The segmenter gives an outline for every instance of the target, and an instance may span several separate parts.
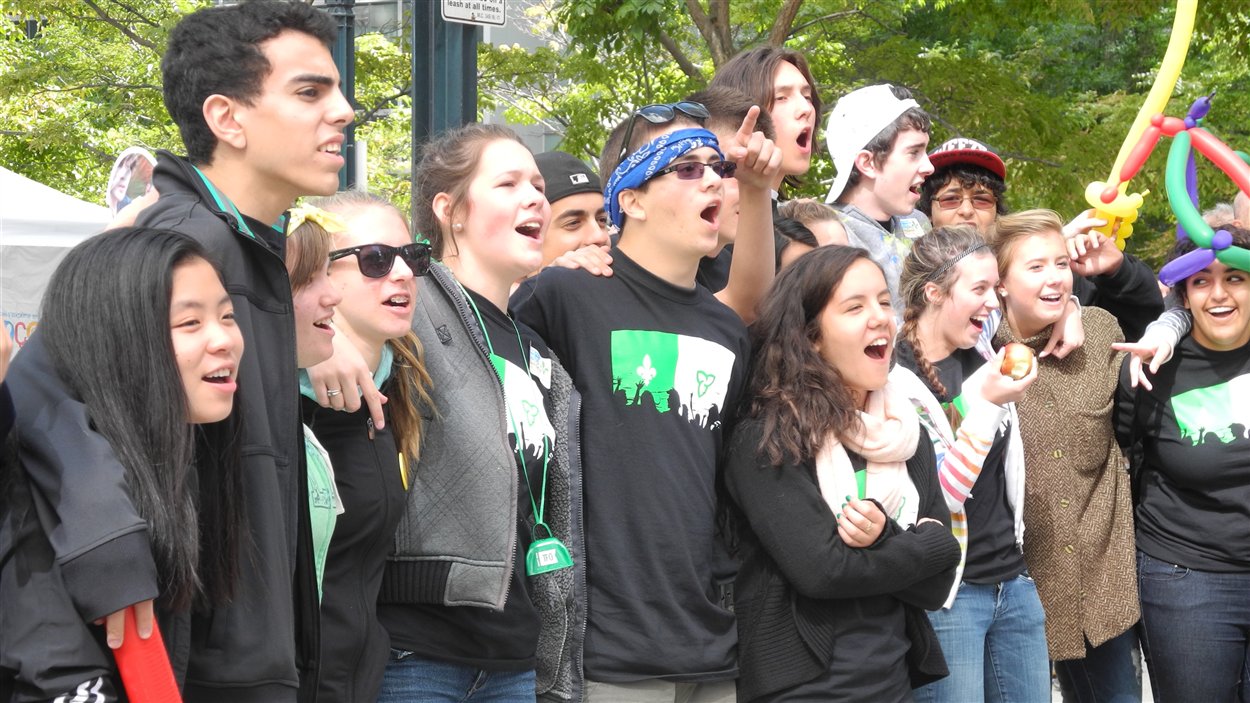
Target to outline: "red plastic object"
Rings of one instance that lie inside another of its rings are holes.
[[[125,609],[123,645],[114,652],[124,688],[131,703],[181,703],[181,697],[159,629],[154,622],[151,636],[145,640],[140,638],[137,630],[133,606]]]

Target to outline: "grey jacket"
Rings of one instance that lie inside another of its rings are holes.
[[[502,609],[515,563],[518,481],[514,454],[509,447],[503,391],[491,363],[482,333],[457,282],[443,265],[435,263],[422,281],[412,327],[424,346],[426,369],[430,375],[432,408],[425,426],[422,451],[384,575],[378,601],[391,604],[415,603]],[[580,397],[558,359],[553,358],[548,414],[556,433],[555,449],[548,469],[547,524],[569,549],[576,567],[530,577],[531,598],[542,622],[538,643],[536,693],[557,701],[580,700],[582,643],[585,627],[585,553],[581,525],[582,494],[578,426]],[[477,528],[466,533],[464,524]]]
[[[930,220],[919,209],[904,217],[892,216],[892,231],[887,231],[876,221],[853,205],[843,204],[835,206],[839,214],[839,220],[846,231],[849,244],[868,251],[871,257],[884,271],[896,316],[901,319],[905,305],[899,290],[899,285],[903,261],[910,251],[912,242],[927,233],[931,228]]]

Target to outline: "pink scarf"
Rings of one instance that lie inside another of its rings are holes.
[[[858,413],[863,429],[852,436],[840,438],[832,434],[827,438],[816,458],[816,474],[821,493],[833,514],[839,514],[847,496],[861,498],[854,470],[846,448],[867,460],[867,472],[864,498],[874,498],[884,507],[887,515],[905,528],[915,523],[918,515],[918,493],[907,472],[906,462],[917,450],[919,435],[919,422],[915,409],[906,397],[895,390],[891,382],[881,390],[868,393],[866,410]]]

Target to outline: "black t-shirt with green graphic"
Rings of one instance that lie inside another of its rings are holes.
[[[428,605],[380,606],[385,619],[396,624],[389,628],[395,648],[413,651],[421,657],[454,662],[490,671],[523,671],[534,668],[540,620],[529,595],[526,578],[526,553],[533,539],[531,492],[536,503],[541,497],[544,459],[548,456],[555,438],[546,408],[551,384],[550,352],[539,336],[523,324],[516,325],[487,299],[467,290],[481,317],[492,352],[492,362],[503,384],[509,419],[509,439],[518,458],[518,534],[514,566],[503,612],[483,608]],[[529,488],[524,483],[528,474]]]
[[[1016,577],[1027,568],[1015,536],[1014,514],[1008,501],[1005,474],[1005,459],[1008,437],[1005,425],[998,431],[983,463],[982,469],[964,506],[968,521],[969,539],[963,581],[976,584],[997,584]],[[986,362],[975,349],[958,349],[951,355],[933,365],[947,393],[937,399],[945,406],[960,406],[963,382]],[[898,360],[907,368],[918,373],[912,350],[905,342],[900,342]]]
[[[742,321],[701,285],[688,290],[666,283],[614,248],[614,276],[599,278],[578,270],[551,268],[522,284],[510,300],[515,314],[543,337],[571,375],[583,399],[580,416],[584,485],[584,516],[588,571],[588,618],[584,652],[585,677],[594,681],[625,682],[658,677],[673,681],[710,681],[734,678],[736,633],[733,615],[723,604],[721,587],[731,582],[736,571],[716,530],[716,476],[726,430],[742,392],[750,345]]]
[[[1173,358],[1152,377],[1153,390],[1130,387],[1127,358],[1121,371],[1116,410],[1117,438],[1123,447],[1140,441],[1140,464],[1134,467],[1137,487],[1136,534],[1137,547],[1154,558],[1199,570],[1225,572],[1250,570],[1250,441],[1250,344],[1225,353],[1205,349],[1190,337],[1180,343]]]

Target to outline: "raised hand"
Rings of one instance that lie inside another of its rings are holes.
[[[780,168],[782,157],[781,150],[761,132],[755,130],[760,110],[759,106],[753,106],[748,112],[741,125],[728,144],[723,144],[722,149],[728,160],[736,162],[738,166],[736,177],[740,187],[757,188],[769,190]]]

